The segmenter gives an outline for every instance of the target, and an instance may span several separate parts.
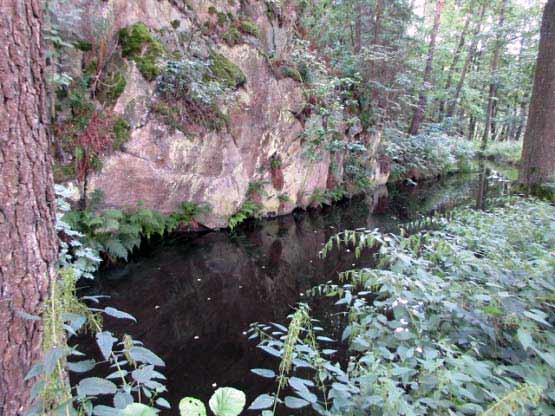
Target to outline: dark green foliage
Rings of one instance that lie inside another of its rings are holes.
[[[93,46],[91,42],[83,39],[80,39],[73,43],[75,48],[84,52],[86,52],[91,51]]]
[[[171,21],[171,25],[173,29],[178,29],[180,27],[181,23],[182,22],[178,19],[175,19]]]
[[[210,67],[214,79],[220,82],[227,87],[235,89],[245,84],[247,80],[245,75],[240,68],[224,56],[215,52],[211,52],[210,57],[211,63]]]

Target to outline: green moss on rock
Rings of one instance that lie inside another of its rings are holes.
[[[231,88],[237,88],[245,84],[247,80],[245,75],[240,68],[224,56],[213,51],[210,55],[211,63],[210,68],[215,79],[220,82],[225,86]]]
[[[122,49],[122,55],[135,61],[139,70],[145,79],[150,81],[157,77],[161,72],[161,68],[158,62],[165,52],[162,45],[150,32],[147,26],[143,22],[139,22],[124,28],[119,31],[119,39]]]

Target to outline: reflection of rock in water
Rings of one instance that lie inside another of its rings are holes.
[[[302,299],[300,293],[316,285],[336,278],[338,272],[364,263],[356,262],[352,253],[334,250],[325,260],[318,259],[318,252],[329,238],[339,231],[361,227],[376,228],[388,232],[395,231],[400,219],[415,218],[418,213],[457,203],[462,199],[472,197],[474,183],[466,179],[462,182],[446,182],[410,190],[410,196],[383,187],[368,195],[319,211],[301,212],[263,222],[260,226],[241,229],[233,234],[213,232],[183,242],[178,239],[162,243],[144,258],[121,269],[110,272],[109,279],[103,279],[99,292],[112,295],[109,304],[134,315],[139,322],[130,326],[127,322],[106,319],[106,328],[120,333],[127,331],[139,338],[167,362],[168,396],[177,411],[177,403],[184,395],[194,395],[206,400],[213,390],[212,384],[234,386],[245,390],[250,401],[260,393],[273,390],[272,382],[250,374],[250,368],[275,366],[275,360],[258,352],[255,346],[243,333],[252,322],[283,321],[295,303]],[[330,325],[339,327],[339,319],[329,317]]]

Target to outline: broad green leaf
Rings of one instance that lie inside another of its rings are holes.
[[[286,396],[284,400],[285,406],[291,409],[296,409],[305,407],[310,404],[308,401],[296,397],[290,396]]]
[[[241,391],[230,387],[223,387],[217,389],[209,400],[209,407],[216,416],[236,416],[240,414],[245,406],[246,402],[245,394]]]
[[[139,362],[156,365],[157,366],[165,366],[164,361],[151,351],[146,348],[142,347],[135,346],[130,348],[129,353],[134,360]]]
[[[257,410],[266,409],[270,407],[274,404],[274,397],[271,396],[267,394],[261,394],[256,398],[250,406],[249,409],[252,410]]]
[[[255,369],[251,369],[251,372],[258,375],[262,377],[269,378],[274,378],[276,375],[274,371],[273,370],[256,368]]]
[[[136,319],[131,315],[125,312],[124,312],[112,307],[106,307],[103,312],[111,316],[121,319],[128,319],[136,322]]]
[[[199,400],[195,398],[191,397],[186,397],[180,400],[179,406],[180,416],[206,416],[206,409],[204,404]]]
[[[96,341],[99,348],[104,358],[107,360],[109,359],[112,352],[113,345],[117,340],[117,338],[113,337],[109,331],[104,331],[96,334]]]
[[[96,362],[92,359],[88,359],[90,360],[86,360],[75,362],[68,362],[67,365],[69,370],[73,372],[81,373],[86,372],[90,370],[95,367]]]
[[[156,416],[157,412],[152,408],[143,404],[139,403],[132,403],[125,408],[122,413],[122,416]]]
[[[90,377],[84,379],[80,381],[77,387],[80,396],[92,396],[110,394],[115,394],[117,388],[115,384],[108,380],[103,379],[98,377]]]

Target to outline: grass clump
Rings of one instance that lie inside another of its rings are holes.
[[[124,143],[128,141],[130,137],[131,128],[129,124],[126,120],[121,117],[116,117],[113,122],[113,128],[112,126],[113,135],[112,146],[113,150],[121,150]]]

